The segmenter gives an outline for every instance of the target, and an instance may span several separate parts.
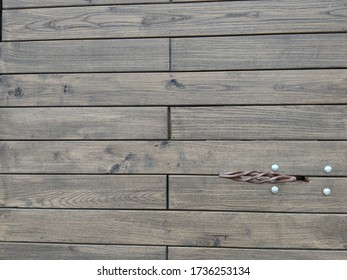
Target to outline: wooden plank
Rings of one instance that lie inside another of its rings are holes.
[[[16,8],[23,8],[44,7],[48,7],[71,6],[85,6],[102,5],[123,4],[147,3],[168,3],[170,0],[91,0],[74,0],[72,3],[71,0],[62,0],[58,1],[54,0],[3,0],[3,9]]]
[[[0,116],[2,123],[0,130],[0,139],[27,139],[25,140],[50,139],[167,139],[168,134],[167,127],[167,108],[159,107],[135,108],[131,107],[127,108],[73,108],[6,108],[0,109]]]
[[[223,37],[193,38],[172,38],[172,70],[176,71],[203,70],[220,70],[265,69],[286,69],[309,68],[318,68],[347,67],[347,50],[345,47],[347,43],[347,34],[307,34],[303,35],[277,35],[255,36]]]
[[[80,41],[80,40],[75,41],[17,42],[10,43],[2,42],[0,46],[2,51],[0,64],[2,73],[32,73],[73,72],[89,72],[134,71],[160,71],[168,70],[169,66],[169,39],[126,39],[124,40],[99,40],[95,41],[89,40]]]
[[[344,15],[344,1],[338,0],[311,0],[301,1],[297,0],[283,1],[266,0],[264,1],[231,1],[215,3],[198,3],[167,5],[148,5],[114,6],[72,8],[5,10],[3,14],[3,41],[91,38],[117,38],[140,37],[162,37],[216,35],[287,33],[328,32],[344,32],[347,24],[347,19]]]
[[[153,246],[128,246],[106,245],[90,245],[68,244],[49,244],[27,243],[0,243],[0,259],[7,260],[126,260],[166,260],[166,251],[165,247]]]
[[[96,174],[115,173],[122,174],[126,173],[179,174],[217,174],[224,172],[243,170],[260,170],[269,171],[273,163],[280,165],[280,171],[288,174],[310,176],[347,176],[347,142],[342,141],[231,141],[101,141],[3,141],[0,144],[0,173],[89,173]],[[330,174],[325,174],[323,170],[326,165],[330,165],[334,168]]]
[[[0,106],[69,106],[132,105],[234,105],[261,104],[347,104],[347,69],[330,70],[279,71],[201,72],[163,73],[114,73],[54,75],[3,75],[0,79]]]
[[[322,250],[289,250],[277,249],[273,250],[269,249],[237,249],[215,248],[180,247],[169,247],[169,259],[172,260],[347,260],[347,251],[336,251],[330,250],[326,251]]]
[[[270,190],[272,186],[268,184],[257,185],[253,184],[238,182],[217,177],[181,176],[170,176],[169,190],[170,204],[170,209],[205,210],[256,211],[301,212],[324,212],[347,213],[347,209],[346,200],[347,200],[346,179],[338,178],[310,178],[310,183],[301,182],[277,184],[280,190],[278,194],[273,195]],[[329,187],[333,193],[327,197],[322,194],[323,189]]]
[[[15,242],[20,241],[33,242],[92,243],[138,245],[174,245],[216,247],[241,247],[250,248],[259,247],[263,248],[338,249],[345,249],[347,245],[346,237],[347,227],[347,215],[325,214],[308,215],[304,214],[276,214],[254,213],[206,212],[162,211],[141,211],[61,210],[0,210],[0,240]]]
[[[57,175],[43,176],[10,176],[0,175],[0,207],[35,208],[96,208],[101,209],[105,208],[122,209],[166,209],[166,176],[61,176]]]
[[[202,107],[196,107],[172,108],[171,113],[171,131],[172,139],[207,139],[262,140],[277,139],[275,140],[292,139],[310,139],[327,140],[331,139],[340,140],[347,139],[347,106],[325,106],[265,106]]]

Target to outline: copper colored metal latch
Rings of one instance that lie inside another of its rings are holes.
[[[297,177],[279,173],[273,172],[247,171],[249,172],[241,171],[237,171],[239,172],[220,173],[219,176],[221,178],[225,178],[237,181],[251,183],[255,184],[272,183],[278,183],[293,182],[297,181]]]

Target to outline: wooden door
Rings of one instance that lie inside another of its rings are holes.
[[[0,258],[13,259],[346,259],[347,255],[347,69],[346,0],[235,1],[163,0],[63,0],[3,0],[0,71]],[[274,195],[270,190],[275,184],[252,184],[219,178],[220,172],[261,170],[269,173],[275,164],[279,172],[298,177],[297,182],[276,184],[279,192]]]

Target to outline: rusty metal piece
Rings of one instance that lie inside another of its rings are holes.
[[[270,183],[278,183],[293,182],[297,181],[297,177],[279,173],[273,172],[248,171],[247,172],[243,171],[237,171],[239,172],[220,173],[219,176],[221,178],[225,178],[233,180],[238,181],[257,184]]]

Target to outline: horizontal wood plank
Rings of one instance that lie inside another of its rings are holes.
[[[339,32],[344,31],[347,24],[347,19],[344,15],[346,8],[342,0],[312,0],[300,1],[296,0],[284,1],[264,0],[266,1],[231,1],[212,3],[199,3],[168,5],[143,5],[70,8],[8,10],[3,12],[3,41],[62,39],[89,38],[117,38],[140,37],[162,37],[216,35],[287,33],[324,32]]]
[[[201,210],[256,211],[305,212],[324,212],[347,213],[347,206],[345,202],[347,201],[346,179],[332,178],[311,178],[309,183],[301,181],[293,183],[286,183],[278,184],[279,190],[279,194],[273,195],[270,190],[272,186],[268,184],[257,185],[248,183],[237,182],[230,180],[216,177],[182,176],[170,176],[169,190],[170,204],[170,209]],[[326,188],[331,188],[331,196],[324,196],[322,191]]]
[[[321,140],[338,139],[343,140],[347,139],[347,106],[327,106],[283,106],[275,107],[253,106],[249,107],[245,106],[240,107],[236,106],[232,107],[193,107],[171,108],[171,131],[172,139],[215,139],[224,140],[228,139],[241,140],[245,139],[250,140],[265,140],[274,139],[278,140],[289,139],[316,139]]]
[[[187,174],[217,174],[224,172],[243,170],[269,170],[274,162],[280,166],[280,171],[288,174],[310,176],[316,175],[347,176],[347,142],[343,141],[234,141],[107,141],[98,142],[94,141],[2,141],[0,145],[0,173],[87,173],[100,174],[111,173],[120,174],[129,173],[134,174],[138,173]],[[323,170],[326,165],[331,165],[333,169],[330,174],[325,174]]]
[[[170,0],[86,0],[74,0],[73,2],[70,0],[62,0],[58,1],[54,0],[3,0],[3,9],[16,8],[23,8],[44,7],[48,7],[71,6],[71,5],[76,6],[103,5],[120,4],[125,4],[148,3],[168,3]]]
[[[166,260],[166,251],[165,247],[153,246],[128,246],[106,245],[90,245],[68,244],[49,244],[27,243],[0,243],[0,259],[7,260]]]
[[[203,70],[215,70],[282,69],[319,68],[328,68],[347,67],[347,51],[345,47],[347,43],[347,34],[307,34],[303,35],[277,35],[255,36],[223,37],[193,38],[172,38],[172,70],[176,71]]]
[[[330,70],[255,71],[215,72],[151,73],[124,73],[74,74],[4,75],[0,79],[0,106],[64,106],[137,105],[234,105],[261,104],[347,104],[347,69]]]
[[[17,241],[37,242],[88,243],[150,245],[176,245],[214,247],[235,247],[288,248],[345,249],[347,245],[346,237],[347,227],[347,215],[323,214],[310,215],[302,214],[229,213],[221,212],[147,211],[112,211],[48,210],[0,210],[0,241]]]
[[[169,260],[347,260],[347,251],[336,251],[330,250],[326,251],[322,250],[287,250],[277,249],[273,250],[269,249],[238,249],[214,248],[180,247],[169,247]]]
[[[2,121],[0,128],[0,139],[48,140],[51,139],[167,139],[168,134],[167,129],[167,108],[156,107],[138,108],[128,107],[126,108],[6,108],[0,109],[0,117]]]
[[[139,209],[166,209],[166,176],[61,176],[57,175],[43,176],[10,176],[0,175],[0,207],[35,208],[88,208]]]
[[[1,73],[41,73],[64,72],[88,72],[155,71],[164,71],[169,69],[169,39],[149,39],[145,40],[137,39],[126,39],[124,40],[107,40],[61,41],[57,42],[51,41],[14,42],[10,43],[2,42],[0,45],[1,50],[0,65]]]

